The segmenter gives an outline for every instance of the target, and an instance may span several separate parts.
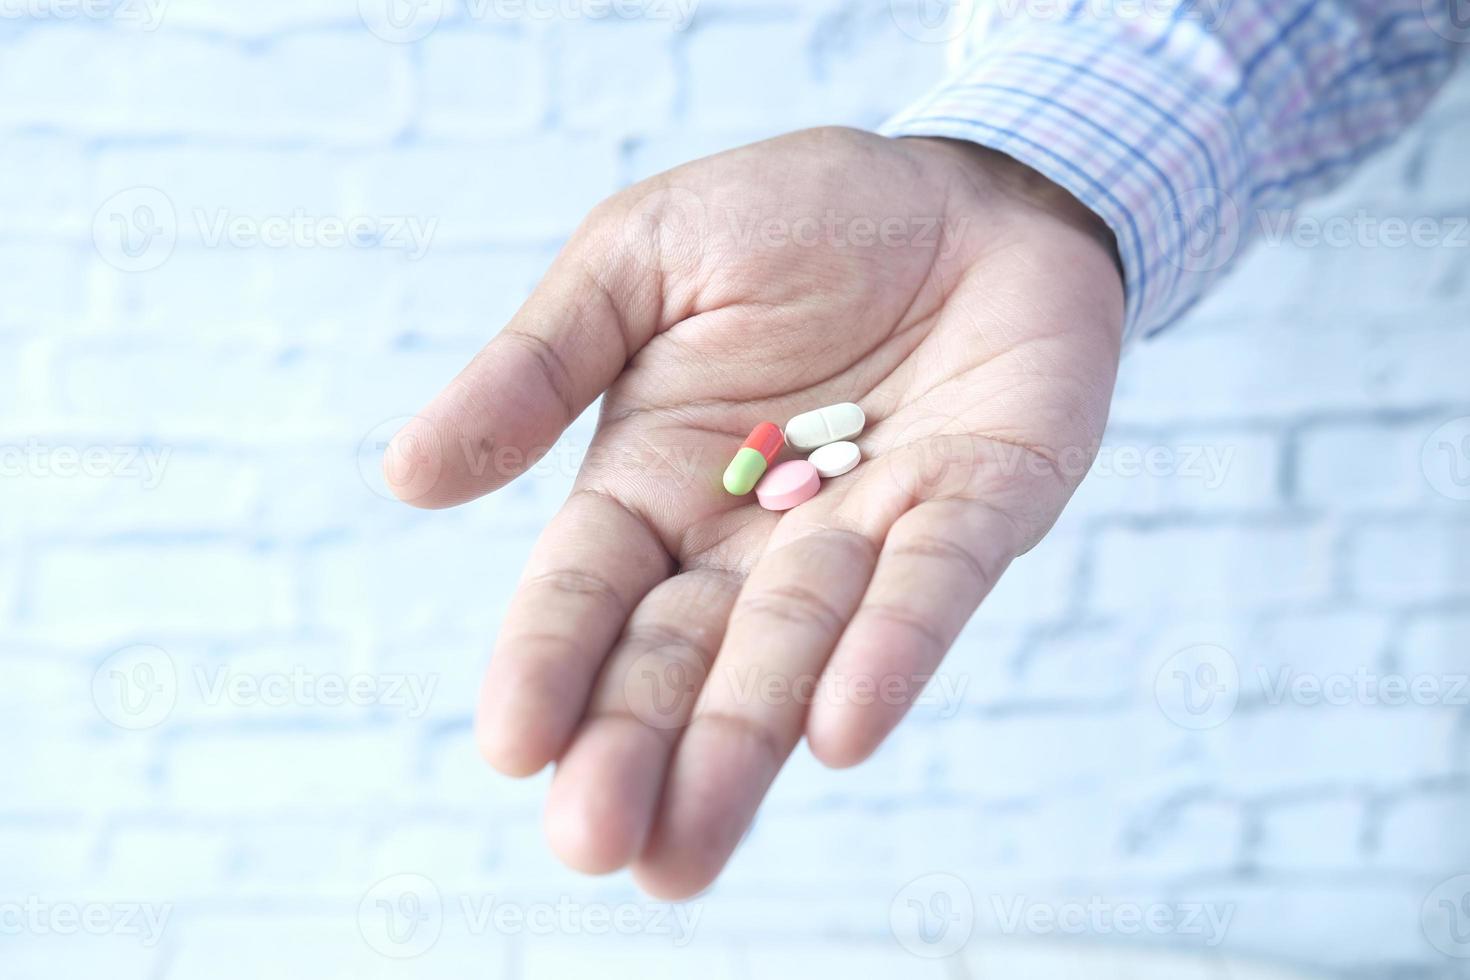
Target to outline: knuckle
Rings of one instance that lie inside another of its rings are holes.
[[[936,561],[955,566],[981,583],[991,581],[995,575],[978,558],[960,545],[933,535],[924,534],[916,536],[892,549],[894,557],[910,557]]]
[[[865,621],[878,623],[890,627],[896,627],[917,636],[922,644],[934,652],[943,651],[948,645],[948,641],[927,618],[916,614],[911,610],[892,603],[869,603],[861,607],[853,622],[856,628]]]
[[[619,612],[626,613],[627,603],[614,585],[601,575],[578,569],[557,569],[534,576],[525,584],[530,588],[547,590],[560,596],[577,599],[592,599],[605,604]]]
[[[500,336],[507,342],[515,345],[528,355],[545,384],[557,400],[568,419],[574,419],[578,413],[574,389],[574,376],[569,366],[555,346],[541,336],[512,326],[503,330]]]
[[[750,717],[736,713],[724,711],[702,711],[695,716],[694,723],[735,735],[756,745],[774,765],[779,766],[790,752],[799,736],[799,730],[789,731],[778,731]]]
[[[737,608],[737,617],[766,617],[798,625],[812,625],[831,633],[841,629],[845,618],[825,596],[815,590],[796,583],[788,583],[769,587],[746,598]]]

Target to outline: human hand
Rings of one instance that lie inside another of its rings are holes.
[[[709,885],[734,851],[772,780],[803,734],[823,763],[848,767],[866,758],[895,726],[996,578],[1050,528],[1092,459],[1106,419],[1119,353],[1124,298],[1110,235],[1097,218],[1053,184],[1003,155],[968,144],[820,128],[695,161],[617,194],[592,212],[515,318],[390,446],[384,470],[399,496],[421,507],[453,506],[498,488],[528,467],[590,402],[605,392],[596,433],[569,499],[541,536],[504,621],[480,697],[476,739],[489,762],[508,775],[529,775],[556,761],[545,821],[553,848],[570,866],[596,874],[630,865],[641,886],[658,897],[685,897]],[[840,401],[858,401],[868,416],[860,468],[824,484],[813,500],[781,515],[721,490],[721,472],[752,426]],[[658,460],[695,462],[683,479]]]

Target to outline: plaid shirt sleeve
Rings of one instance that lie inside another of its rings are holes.
[[[1063,185],[1113,229],[1124,268],[1127,299],[1126,340],[1149,336],[1174,322],[1205,293],[1249,243],[1263,213],[1283,208],[1342,179],[1364,158],[1390,141],[1415,117],[1451,72],[1459,50],[1470,44],[1470,19],[1454,14],[1464,0],[980,0],[1002,10],[1033,7],[1030,18],[1003,17],[970,26],[968,55],[948,82],[882,127],[891,136],[942,136],[973,141],[1006,153]]]

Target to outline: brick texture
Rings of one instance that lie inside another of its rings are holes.
[[[1126,359],[1104,456],[1053,536],[1015,565],[946,663],[959,701],[920,708],[865,768],[830,773],[799,750],[721,884],[697,901],[696,941],[676,946],[626,876],[587,880],[558,868],[539,835],[546,778],[513,784],[476,760],[469,719],[485,654],[530,544],[569,487],[569,471],[533,476],[481,507],[425,515],[384,500],[367,447],[447,379],[514,309],[588,207],[627,182],[696,156],[810,123],[873,126],[941,77],[945,54],[898,31],[885,0],[642,1],[345,0],[41,0],[6,5],[0,38],[0,484],[0,733],[0,899],[6,976],[162,978],[289,976],[574,976],[787,976],[850,961],[851,975],[957,975],[895,947],[890,918],[943,874],[965,883],[977,907],[974,956],[1014,938],[996,924],[1012,897],[1055,909],[1078,894],[1121,908],[1234,910],[1218,948],[1183,930],[1083,929],[1085,937],[1384,977],[1463,977],[1421,920],[1442,883],[1469,872],[1470,536],[1470,247],[1267,245],[1185,323]],[[1454,216],[1469,212],[1470,76],[1463,75],[1413,134],[1308,213]],[[234,220],[377,221],[367,244],[331,248],[301,231],[281,246],[219,235]],[[471,913],[479,900],[573,905],[553,930],[488,925]],[[129,902],[170,913],[158,943],[120,923]],[[598,943],[596,916],[624,911],[642,924],[625,944]],[[403,905],[403,875],[424,875],[437,894]],[[97,934],[46,927],[95,907]],[[1152,449],[1163,471],[1128,468]],[[427,932],[433,949],[399,960]]]

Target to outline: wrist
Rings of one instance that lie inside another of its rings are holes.
[[[1078,200],[1072,193],[1037,170],[1000,151],[969,141],[944,137],[903,137],[906,144],[923,144],[925,150],[948,158],[979,185],[992,194],[998,192],[1025,206],[1036,210],[1080,232],[1093,240],[1106,251],[1119,275],[1120,283],[1124,280],[1124,271],[1118,249],[1116,237],[1101,216]]]

